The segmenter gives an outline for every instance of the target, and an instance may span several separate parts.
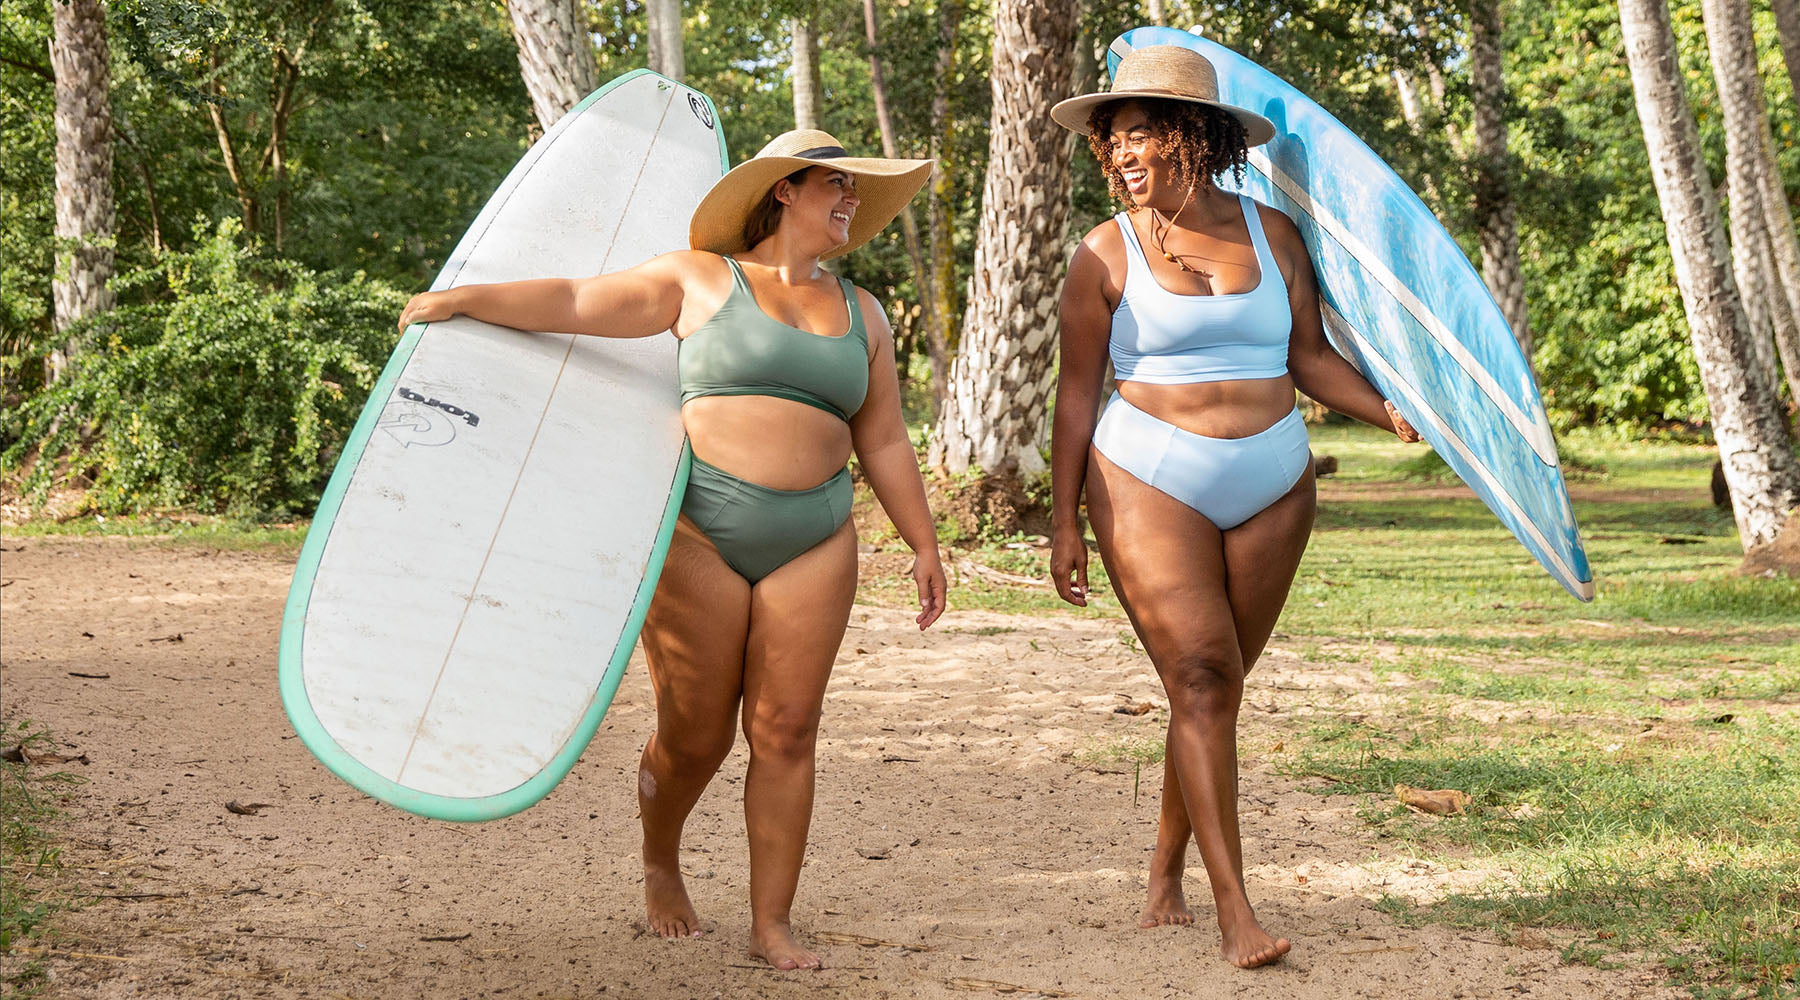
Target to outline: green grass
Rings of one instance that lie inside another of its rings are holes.
[[[61,868],[61,851],[52,832],[70,786],[80,780],[66,772],[52,770],[53,765],[0,760],[0,954],[44,937],[56,912],[71,903],[57,879]],[[32,996],[45,985],[45,973],[41,961],[14,955],[5,961],[0,984],[10,996]],[[55,745],[43,728],[27,722],[0,723],[0,746],[10,751],[20,747],[27,755],[54,750]]]
[[[304,522],[275,524],[206,515],[115,517],[92,515],[63,521],[38,520],[6,525],[3,533],[7,539],[52,539],[70,537],[126,537],[236,551],[298,551],[304,540],[308,525]]]
[[[1386,908],[1414,923],[1427,919],[1502,931],[1519,926],[1556,927],[1574,933],[1566,958],[1604,966],[1625,951],[1654,955],[1700,995],[1788,997],[1800,986],[1800,726],[1792,712],[1660,723],[1652,728],[1601,718],[1577,729],[1558,722],[1498,724],[1429,716],[1406,727],[1345,721],[1318,726],[1303,735],[1282,765],[1291,775],[1319,779],[1319,793],[1365,795],[1364,820],[1409,851],[1459,857],[1463,864],[1511,872],[1517,882],[1486,893],[1457,895],[1423,908],[1392,898]],[[1475,799],[1466,816],[1438,819],[1412,815],[1391,794],[1395,784],[1464,790]]]

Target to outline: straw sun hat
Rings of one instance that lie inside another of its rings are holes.
[[[847,243],[822,255],[822,260],[842,256],[871,239],[897,217],[910,199],[922,188],[933,166],[930,159],[892,159],[849,156],[837,139],[822,131],[806,129],[785,132],[772,140],[751,159],[733,168],[712,187],[695,211],[690,222],[690,247],[726,255],[750,249],[744,240],[748,217],[779,180],[807,167],[822,166],[854,175],[860,204],[853,215]]]
[[[1236,118],[1245,128],[1247,145],[1256,145],[1269,141],[1274,135],[1274,126],[1268,119],[1251,111],[1220,102],[1216,70],[1207,59],[1191,49],[1173,45],[1159,45],[1135,49],[1125,55],[1119,63],[1108,92],[1086,94],[1058,103],[1050,112],[1054,121],[1068,129],[1083,134],[1089,134],[1088,118],[1093,108],[1103,103],[1132,98],[1149,98],[1190,102],[1216,108]]]

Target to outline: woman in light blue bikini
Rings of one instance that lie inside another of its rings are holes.
[[[749,841],[752,953],[778,969],[819,968],[822,960],[795,938],[789,923],[813,805],[814,751],[824,692],[847,622],[858,578],[848,459],[854,451],[876,496],[913,552],[922,629],[944,611],[946,583],[917,460],[902,420],[891,330],[876,298],[819,266],[867,241],[892,221],[929,176],[930,161],[849,157],[834,137],[812,129],[784,133],[715,184],[690,220],[690,250],[669,253],[613,275],[464,286],[415,296],[404,309],[399,326],[462,315],[519,328],[614,337],[676,335],[683,421],[694,455],[692,476],[643,634],[656,701],[657,727],[644,748],[638,779],[648,922],[663,938],[698,936],[701,925],[680,873],[679,850],[685,819],[732,747],[739,718],[750,748],[743,804]],[[598,449],[613,430],[594,427]]]
[[[1085,485],[1090,522],[1113,586],[1164,683],[1170,705],[1161,812],[1142,927],[1193,922],[1181,887],[1188,839],[1195,838],[1210,879],[1226,959],[1246,969],[1278,960],[1291,944],[1260,926],[1246,894],[1237,812],[1236,722],[1245,679],[1273,630],[1312,527],[1316,495],[1306,429],[1295,404],[1295,388],[1327,406],[1413,441],[1418,436],[1368,382],[1326,343],[1312,268],[1295,224],[1279,211],[1216,188],[1213,178],[1244,166],[1246,148],[1273,137],[1270,121],[1219,102],[1213,67],[1191,49],[1163,45],[1135,50],[1122,60],[1109,91],[1061,102],[1052,113],[1059,124],[1086,135],[1115,195],[1128,209],[1086,235],[1071,261],[1061,302],[1061,363],[1053,435],[1053,578],[1065,601],[1086,605],[1087,557],[1078,513]],[[1096,421],[1109,350],[1119,388]]]

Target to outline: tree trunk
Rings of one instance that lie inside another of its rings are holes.
[[[1772,388],[1755,366],[1747,318],[1730,270],[1730,254],[1701,151],[1697,127],[1681,81],[1666,0],[1619,0],[1622,30],[1638,114],[1644,134],[1698,366],[1705,390],[1744,548],[1772,541],[1790,509],[1800,502],[1800,472]]]
[[[547,130],[598,86],[597,68],[592,45],[578,0],[507,0],[522,72],[539,124]]]
[[[1771,303],[1771,296],[1779,295],[1768,254],[1767,217],[1762,206],[1762,137],[1768,126],[1747,4],[1742,0],[1703,0],[1702,10],[1709,51],[1720,96],[1727,138],[1726,178],[1729,195],[1728,215],[1734,274],[1745,308],[1758,363],[1764,370],[1772,390],[1778,385],[1774,338],[1774,313],[1785,312],[1785,302]]]
[[[864,19],[874,101],[884,157],[895,158],[900,157],[889,107],[887,91],[880,56],[875,0],[863,0]],[[918,292],[922,326],[928,331],[936,329],[938,321],[935,316],[936,300],[931,288],[932,273],[927,265],[915,218],[909,203],[900,215],[905,246],[913,269],[915,286]]]
[[[54,24],[50,52],[54,78],[56,276],[53,281],[53,329],[64,336],[73,324],[113,305],[108,283],[114,272],[115,205],[112,187],[113,127],[109,101],[110,71],[104,6],[97,0],[58,0],[51,4]],[[71,339],[66,339],[46,358],[46,383],[60,378],[78,348]]]
[[[935,324],[927,328],[933,432],[938,430],[947,396],[952,354],[951,331],[955,328],[954,253],[948,207],[953,195],[953,172],[946,161],[952,147],[950,131],[953,123],[949,101],[956,43],[963,11],[962,0],[940,0],[938,12],[940,34],[932,101],[930,151],[935,164],[927,195],[927,224]]]
[[[1504,80],[1502,66],[1500,0],[1476,0],[1471,11],[1471,46],[1473,118],[1477,175],[1474,186],[1475,214],[1479,222],[1483,277],[1496,298],[1529,364],[1532,352],[1532,337],[1528,320],[1508,162]]]
[[[1164,0],[1148,0],[1146,9],[1148,21],[1153,25],[1166,26],[1168,21]]]
[[[685,64],[683,40],[682,0],[647,0],[650,42],[649,53],[650,69],[674,80],[682,80],[685,75]]]
[[[1778,294],[1770,296],[1776,342],[1790,391],[1790,400],[1800,406],[1800,242],[1796,238],[1771,134],[1765,116],[1758,175],[1761,182],[1761,199],[1769,242],[1768,259],[1773,262],[1773,287]]]
[[[810,19],[802,17],[791,20],[792,36],[792,78],[795,127],[799,129],[818,129],[821,85],[818,63],[818,45],[816,29]]]
[[[1777,27],[1777,34],[1789,77],[1796,99],[1800,101],[1800,0],[1769,0]]]
[[[1057,291],[1065,260],[1070,188],[1066,134],[1048,118],[1049,107],[1070,93],[1071,59],[1077,26],[1078,6],[1065,0],[997,0],[993,12],[990,142],[969,304],[939,436],[933,439],[932,463],[955,473],[976,466],[994,474],[1032,475],[1045,468],[1041,453],[1057,333]]]

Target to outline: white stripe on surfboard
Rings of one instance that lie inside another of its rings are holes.
[[[1329,233],[1402,305],[1477,384],[1542,461],[1551,467],[1559,464],[1555,442],[1546,421],[1525,412],[1502,388],[1494,377],[1417,295],[1383,264],[1378,256],[1337,218],[1319,210],[1304,189],[1272,164],[1264,151],[1254,147],[1247,152],[1249,161]],[[1121,37],[1115,41],[1112,51],[1121,58],[1132,49],[1131,44]],[[1205,37],[1198,27],[1189,30],[1196,36]]]
[[[568,346],[516,475],[473,583],[430,692],[415,727],[415,731],[393,779],[397,782],[402,781],[411,757],[424,731],[439,689],[457,645],[462,627],[474,602],[498,537],[505,525],[518,485],[530,463],[542,427],[555,400],[562,376],[567,369],[578,335],[567,333]],[[680,88],[669,88],[670,93],[632,185],[632,193],[628,195],[600,265],[600,273],[604,273],[636,191],[654,151],[667,115]]]
[[[1442,419],[1423,398],[1347,320],[1327,303],[1321,302],[1323,316],[1332,332],[1356,345],[1359,353],[1392,382],[1411,405],[1412,411],[1435,431],[1470,467],[1551,562],[1552,571],[1564,585],[1583,600],[1591,600],[1595,592],[1592,580],[1580,580],[1504,486],[1498,477]]]
[[[1303,188],[1284,172],[1275,167],[1263,151],[1252,148],[1248,155],[1249,161],[1307,214],[1350,252],[1351,256],[1391,295],[1400,303],[1475,382],[1542,461],[1551,467],[1558,464],[1557,448],[1546,421],[1526,413],[1502,388],[1494,377],[1423,301],[1384,264],[1371,248],[1357,237],[1337,218],[1319,209]]]

